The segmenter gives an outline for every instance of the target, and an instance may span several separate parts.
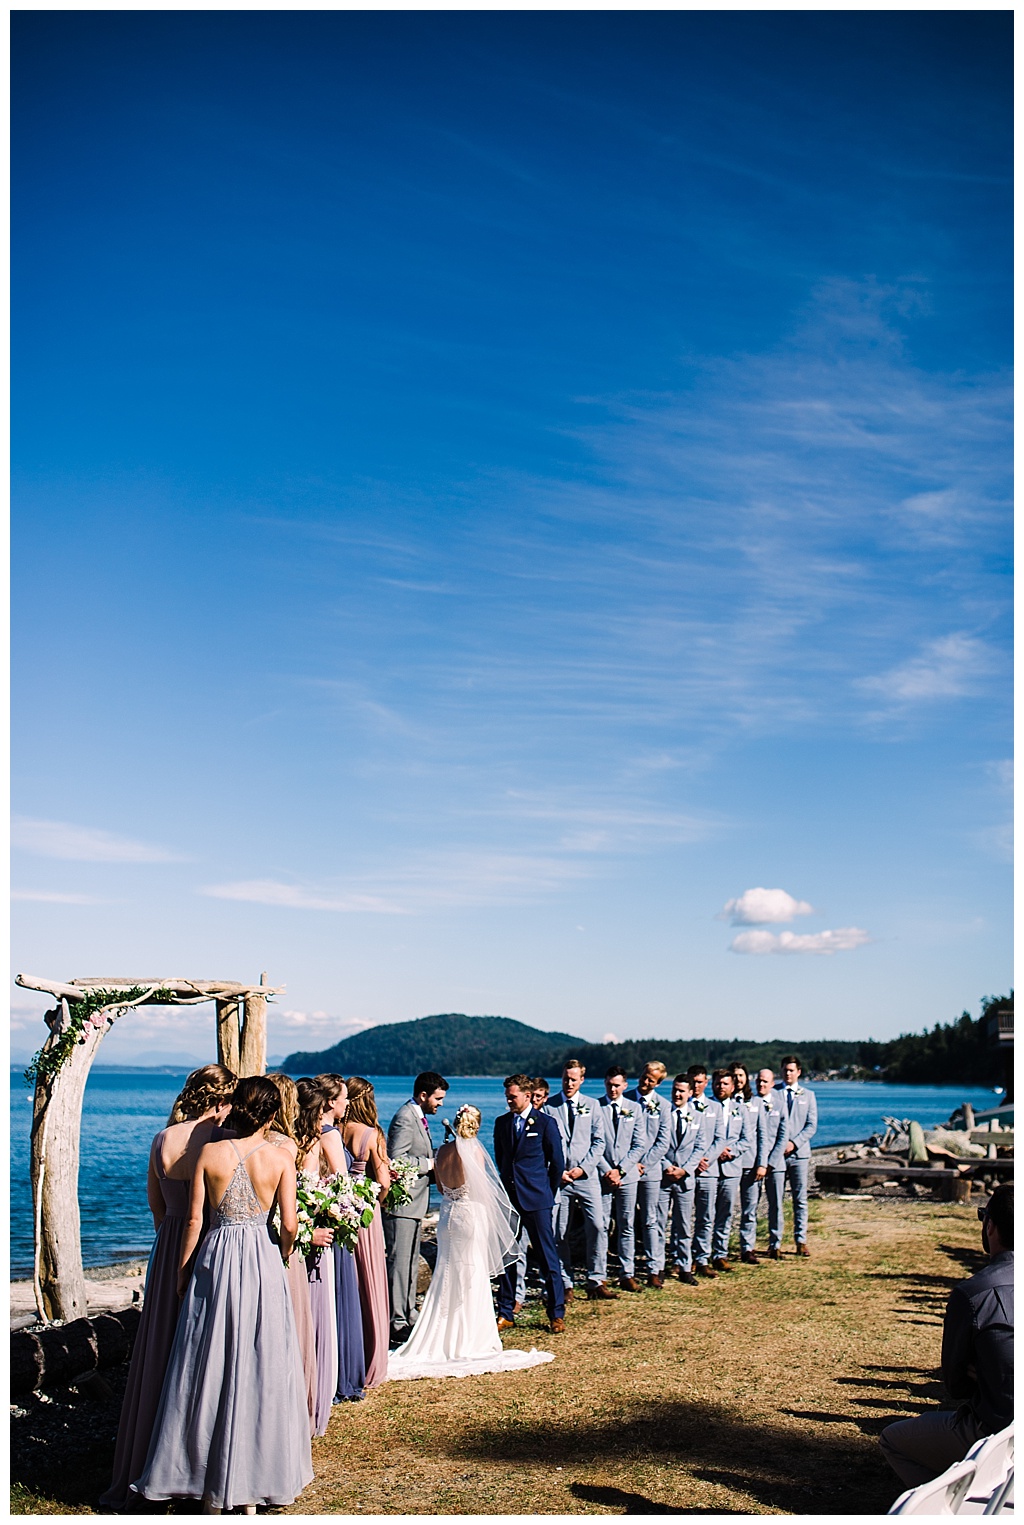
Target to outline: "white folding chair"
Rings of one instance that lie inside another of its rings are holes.
[[[965,1458],[951,1466],[937,1478],[907,1491],[899,1497],[889,1511],[890,1514],[925,1515],[939,1515],[956,1514],[960,1503],[967,1493],[975,1476],[975,1464]]]
[[[984,1511],[986,1515],[1014,1513],[1014,1475],[1012,1467],[1009,1474],[1001,1486],[995,1490]]]
[[[959,1514],[984,1514],[993,1496],[1003,1485],[1013,1470],[1014,1454],[1014,1428],[1012,1424],[999,1433],[980,1439],[971,1449],[964,1460],[974,1462],[976,1471],[974,1479],[958,1510]]]

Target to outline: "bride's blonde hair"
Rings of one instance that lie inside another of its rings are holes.
[[[476,1136],[480,1128],[482,1120],[482,1113],[474,1106],[468,1104],[461,1107],[456,1114],[455,1121],[455,1131],[458,1136],[464,1138],[472,1138]]]

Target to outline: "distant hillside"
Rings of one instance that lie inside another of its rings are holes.
[[[956,1023],[940,1024],[919,1035],[905,1034],[891,1041],[818,1039],[757,1041],[732,1038],[673,1040],[650,1038],[614,1044],[592,1044],[566,1033],[542,1031],[505,1017],[444,1014],[368,1029],[319,1052],[300,1051],[287,1056],[280,1068],[293,1075],[327,1072],[373,1075],[412,1075],[429,1068],[445,1074],[502,1076],[518,1071],[558,1078],[566,1058],[576,1056],[586,1065],[591,1082],[600,1081],[611,1063],[621,1064],[631,1079],[636,1077],[648,1059],[661,1059],[672,1076],[698,1060],[714,1067],[740,1061],[751,1071],[767,1065],[778,1073],[782,1056],[792,1051],[801,1057],[805,1073],[839,1072],[854,1077],[929,1084],[994,1084],[1001,1079],[1000,1057],[987,1044],[987,1017],[990,1009],[1012,1009],[1013,994],[1005,998],[984,997],[981,1017],[975,1021],[965,1012]]]
[[[505,1017],[440,1014],[402,1023],[381,1025],[348,1038],[321,1052],[295,1052],[285,1059],[282,1068],[291,1075],[333,1072],[345,1074],[412,1075],[431,1068],[444,1074],[502,1076],[518,1071],[559,1074],[564,1058],[578,1050],[582,1041],[567,1034],[544,1032]]]

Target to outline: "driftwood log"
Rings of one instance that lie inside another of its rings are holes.
[[[35,1331],[15,1331],[11,1333],[11,1395],[13,1399],[37,1389],[73,1385],[101,1370],[119,1365],[129,1358],[141,1316],[141,1309],[131,1307],[118,1312],[78,1319],[62,1326],[51,1326]]]

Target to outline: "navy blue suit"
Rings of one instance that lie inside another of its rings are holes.
[[[560,1262],[552,1228],[552,1210],[564,1168],[564,1155],[559,1129],[553,1118],[531,1107],[523,1116],[521,1132],[515,1129],[516,1115],[509,1112],[496,1119],[494,1130],[494,1157],[503,1183],[510,1199],[519,1212],[529,1238],[540,1259],[544,1277],[546,1308],[550,1319],[564,1317],[565,1295]],[[516,1287],[516,1267],[514,1263],[502,1275],[498,1292],[498,1315],[512,1320]]]

